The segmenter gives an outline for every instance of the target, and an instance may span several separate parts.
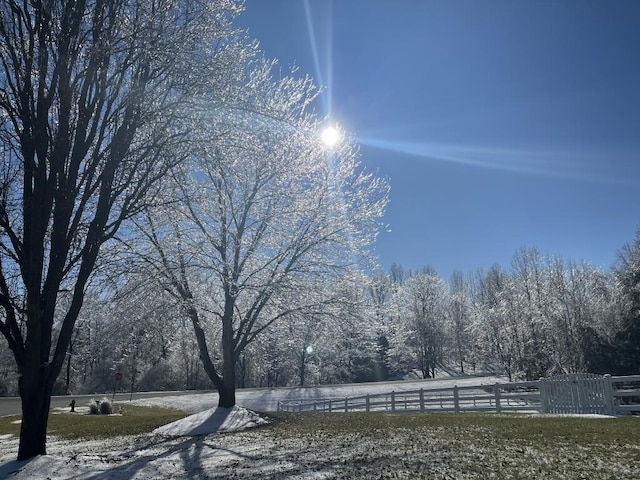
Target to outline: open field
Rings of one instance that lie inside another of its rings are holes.
[[[140,422],[132,435],[98,438],[81,442],[55,437],[51,437],[48,449],[51,457],[35,459],[12,479],[33,478],[34,471],[52,479],[83,478],[121,479],[164,478],[303,478],[326,479],[350,478],[553,479],[640,479],[640,418],[603,418],[510,414],[401,414],[393,415],[378,413],[307,414],[270,413],[271,426],[234,433],[169,439],[146,433],[151,427]],[[14,460],[18,441],[4,437],[0,450],[0,462]],[[128,424],[126,411],[123,417],[107,417],[102,420]],[[175,415],[175,412],[148,410],[150,415]],[[79,416],[55,415],[76,423]],[[16,426],[3,421],[0,431],[6,432],[6,424]],[[135,415],[146,416],[141,409]]]

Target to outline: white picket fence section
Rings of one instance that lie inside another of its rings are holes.
[[[393,392],[350,397],[343,397],[309,400],[287,400],[278,402],[278,411],[306,412],[349,412],[362,411],[366,412],[381,411],[394,413],[409,412],[431,412],[438,411],[453,412],[476,411],[532,411],[568,414],[574,413],[619,415],[623,414],[640,413],[640,375],[623,377],[599,376],[588,374],[571,374],[558,376],[537,381],[505,383],[479,386],[455,386],[448,388],[426,389]]]
[[[575,414],[613,414],[614,402],[611,389],[611,383],[606,381],[608,377],[604,377],[593,374],[573,374],[571,375],[560,375],[546,379],[541,379],[539,387],[543,413]]]

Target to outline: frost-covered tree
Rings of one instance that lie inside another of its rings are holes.
[[[424,378],[434,376],[436,367],[444,358],[444,351],[447,341],[449,302],[448,288],[445,282],[431,270],[426,269],[421,273],[410,276],[398,290],[394,300],[399,313],[399,321],[392,335],[390,354],[390,359],[396,364],[395,369],[415,366],[421,371]]]
[[[394,292],[397,286],[392,283],[390,275],[379,274],[375,274],[369,281],[367,285],[367,293],[369,308],[369,314],[372,319],[372,323],[371,327],[375,332],[376,338],[375,342],[376,356],[375,376],[377,380],[387,380],[389,376],[388,353],[389,355],[389,337],[390,329],[394,322],[394,312],[392,307],[392,303]]]
[[[450,296],[449,305],[450,325],[451,331],[449,335],[452,343],[453,354],[450,358],[454,358],[460,369],[460,373],[464,374],[464,365],[469,359],[471,352],[471,345],[470,330],[471,326],[470,299],[464,276],[461,271],[454,271],[450,283]]]
[[[485,276],[481,276],[473,296],[473,339],[480,348],[481,355],[485,362],[500,364],[510,378],[514,376],[530,379],[534,379],[556,373],[581,372],[593,369],[590,357],[602,353],[598,343],[603,338],[611,338],[616,329],[616,293],[612,286],[610,275],[585,263],[568,262],[540,255],[535,249],[523,249],[515,254],[510,273],[494,266]]]
[[[549,298],[551,305],[549,312],[550,344],[552,351],[552,361],[555,369],[566,373],[583,372],[589,370],[588,346],[594,338],[602,338],[612,326],[615,316],[612,302],[611,277],[601,270],[593,268],[585,262],[579,263],[573,261],[565,262],[560,259],[555,259],[548,265],[549,273]]]
[[[622,299],[621,328],[616,337],[620,350],[618,354],[618,368],[621,373],[640,373],[640,228],[636,233],[635,241],[631,244],[627,244],[621,251],[615,273],[616,278],[621,286]]]
[[[367,248],[374,240],[386,202],[387,185],[363,170],[357,159],[357,149],[346,140],[329,150],[320,139],[321,120],[307,112],[316,92],[309,80],[290,77],[272,78],[273,64],[256,58],[243,66],[223,103],[217,101],[212,91],[211,106],[203,116],[201,136],[188,163],[173,171],[174,211],[150,211],[140,225],[149,245],[144,257],[153,274],[182,305],[193,326],[204,367],[219,393],[219,406],[229,407],[235,404],[236,368],[244,349],[275,322],[291,315],[323,315],[333,304],[349,304],[350,299],[334,287],[338,281],[347,283],[367,255]],[[207,337],[204,325],[220,325],[220,338]],[[211,352],[220,351],[219,361]]]
[[[486,274],[479,274],[473,300],[473,305],[472,335],[479,351],[480,356],[489,366],[496,364],[500,366],[511,380],[517,369],[518,355],[521,335],[517,324],[514,324],[508,313],[507,293],[506,292],[509,279],[507,273],[500,267],[495,265],[490,268]]]
[[[624,375],[640,373],[640,228],[633,243],[626,244],[618,253],[618,260],[613,272],[615,299],[614,304],[617,320],[608,335],[596,336],[589,344],[590,355],[589,362],[593,370],[604,373],[622,374]]]
[[[17,1],[7,0],[0,5],[0,243],[0,329],[13,353],[20,374],[19,387],[23,411],[18,458],[22,460],[44,453],[51,389],[63,365],[86,286],[103,243],[115,236],[123,223],[156,195],[158,179],[183,156],[176,147],[188,130],[188,116],[194,107],[193,98],[210,88],[234,53],[228,20],[240,7],[231,0],[198,1],[166,0]],[[71,291],[72,298],[64,312],[57,312],[60,291]],[[54,317],[61,316],[59,333],[54,337]]]
[[[506,298],[510,320],[517,329],[519,336],[518,350],[517,355],[519,367],[523,372],[527,380],[534,380],[546,375],[552,368],[551,357],[551,330],[549,322],[551,310],[550,303],[551,296],[548,287],[546,259],[537,249],[530,249],[522,248],[513,255],[512,259],[510,280],[507,285]]]

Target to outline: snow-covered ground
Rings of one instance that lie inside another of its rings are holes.
[[[276,389],[266,392],[239,391],[238,406],[231,409],[215,408],[217,399],[211,395],[200,394],[188,396],[158,398],[133,401],[138,404],[171,406],[198,413],[143,435],[78,442],[48,437],[48,454],[25,462],[16,462],[18,439],[10,436],[0,437],[0,479],[26,480],[37,479],[103,479],[252,478],[330,479],[337,478],[414,478],[416,472],[429,478],[484,478],[473,473],[475,466],[487,455],[493,455],[496,449],[488,444],[473,451],[464,450],[453,454],[458,441],[426,431],[417,437],[409,437],[400,431],[393,434],[380,429],[366,439],[356,432],[333,435],[303,431],[283,436],[271,428],[261,429],[251,428],[266,424],[268,414],[258,414],[250,409],[264,411],[274,410],[278,400],[322,398],[370,394],[427,387],[423,382],[403,382],[395,384],[370,384],[304,389]],[[430,381],[428,387],[436,388],[454,385],[493,384],[501,379],[493,377],[471,379],[465,378]],[[523,450],[515,445],[512,452],[502,449],[498,454],[520,458]],[[470,465],[468,476],[466,468],[458,465]],[[220,432],[236,432],[231,435]]]
[[[210,478],[215,472],[248,456],[258,455],[263,445],[255,441],[246,446],[237,444],[237,437],[220,435],[222,433],[237,432],[267,424],[268,420],[259,414],[243,407],[236,406],[231,409],[210,408],[156,429],[152,433],[145,435],[116,437],[107,440],[75,441],[63,440],[49,435],[47,445],[49,454],[24,462],[15,461],[18,447],[18,439],[10,435],[0,436],[0,479],[8,478],[18,480],[46,479],[51,480],[74,479],[155,479]],[[196,409],[198,398],[205,400],[201,395],[194,395],[195,399],[187,396],[189,408]]]

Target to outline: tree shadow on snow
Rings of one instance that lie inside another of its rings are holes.
[[[120,454],[115,458],[117,454],[105,455],[101,460],[107,463],[113,462],[112,468],[91,476],[92,479],[125,479],[132,478],[145,469],[149,468],[148,474],[153,477],[169,478],[176,476],[183,478],[201,478],[206,469],[202,462],[204,453],[210,461],[219,451],[221,460],[226,457],[233,462],[237,463],[237,459],[256,460],[251,455],[247,455],[239,451],[223,448],[215,445],[215,439],[232,433],[215,433],[221,428],[228,416],[229,409],[216,409],[206,421],[207,434],[202,432],[202,425],[196,426],[185,435],[178,436],[166,435],[159,435],[149,438],[146,442]],[[176,461],[170,462],[171,456]],[[169,462],[165,464],[162,460]]]
[[[0,463],[0,478],[9,478],[9,474],[10,475],[17,472],[27,465],[27,464],[34,459],[20,461],[14,460],[12,461],[8,461],[4,463]]]
[[[154,478],[203,478],[219,469],[237,465],[243,461],[255,461],[261,456],[252,456],[236,450],[220,447],[215,444],[216,434],[188,437],[184,437],[182,441],[175,443],[176,439],[164,439],[156,442],[152,441],[133,450],[123,453],[119,459],[103,458],[103,462],[115,462],[112,468],[91,476],[92,480],[130,479],[142,472]],[[219,451],[220,465],[208,466],[203,462],[203,458],[211,462],[216,462],[212,457]],[[149,472],[143,472],[144,468],[149,468]],[[151,449],[149,453],[139,453]]]

